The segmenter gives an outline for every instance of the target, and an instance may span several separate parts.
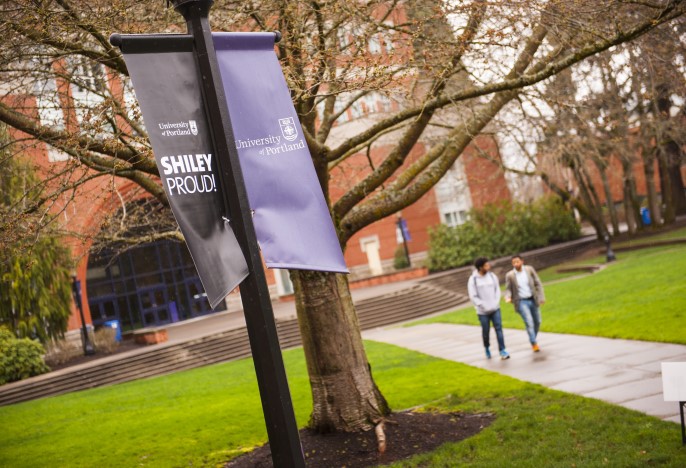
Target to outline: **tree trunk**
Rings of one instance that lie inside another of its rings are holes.
[[[681,164],[682,156],[680,147],[674,140],[670,139],[665,146],[667,173],[670,180],[671,194],[672,201],[674,206],[674,210],[676,215],[686,214],[686,194],[681,172]]]
[[[584,203],[588,208],[589,216],[593,218],[592,224],[596,230],[597,235],[599,239],[603,239],[608,233],[606,223],[604,218],[599,200],[592,185],[589,181],[587,175],[579,163],[572,165],[573,172],[579,189],[579,194]]]
[[[644,151],[643,162],[644,160],[644,171],[646,182],[646,186],[648,202],[652,223],[654,227],[662,224],[662,216],[660,204],[658,198],[654,180],[655,172],[655,155],[650,151]]]
[[[664,208],[664,218],[665,224],[673,224],[676,220],[676,215],[686,213],[686,195],[684,191],[684,186],[680,171],[681,161],[681,149],[670,134],[669,129],[670,110],[672,106],[671,98],[672,86],[668,81],[656,86],[656,105],[658,118],[662,124],[658,127],[657,143],[662,197]]]
[[[622,167],[624,174],[624,202],[628,228],[630,234],[634,234],[642,225],[640,210],[640,205],[638,198],[631,160],[627,158],[622,158]]]
[[[579,214],[580,218],[589,222],[594,228],[599,239],[603,239],[604,232],[601,227],[602,223],[597,220],[591,212],[590,208],[581,200],[569,191],[562,188],[553,182],[547,174],[541,172],[540,176],[543,181],[550,189],[554,193],[561,198],[565,204],[570,204],[572,208]],[[576,219],[576,214],[571,215]]]
[[[619,224],[617,212],[611,190],[606,170],[598,165],[598,168],[601,178],[606,199],[606,205],[609,213],[613,231],[613,235],[618,236],[620,233]]]
[[[632,235],[636,233],[638,225],[638,219],[634,213],[632,208],[631,197],[631,191],[629,181],[625,179],[623,189],[624,199],[623,201],[625,213],[625,218],[627,226],[628,233]]]
[[[345,432],[368,430],[390,413],[390,408],[374,382],[361,338],[358,320],[352,301],[346,275],[308,271],[291,271],[291,277],[295,288],[297,313],[310,380],[313,402],[313,409],[309,426],[318,433]]]
[[[667,156],[663,148],[659,148],[658,153],[658,162],[660,178],[660,183],[662,199],[664,223],[667,224],[673,224],[676,220],[676,211],[672,188],[671,178],[668,166]]]

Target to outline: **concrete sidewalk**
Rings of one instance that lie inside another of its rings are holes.
[[[375,329],[363,332],[363,338],[396,345],[437,357],[467,364],[552,388],[613,403],[673,422],[680,422],[678,402],[663,402],[661,371],[661,362],[686,362],[686,346],[661,343],[591,337],[587,336],[539,332],[540,353],[533,353],[525,330],[505,329],[505,342],[512,359],[501,361],[497,355],[497,344],[493,331],[491,349],[494,355],[492,360],[486,359],[483,350],[480,327],[476,326],[444,324],[427,324],[418,326]]]

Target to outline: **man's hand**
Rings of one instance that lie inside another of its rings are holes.
[[[512,301],[511,297],[505,297],[505,302],[507,303],[511,303]]]

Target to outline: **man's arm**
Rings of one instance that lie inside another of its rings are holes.
[[[505,277],[505,300],[508,304],[512,302],[512,290],[513,286],[511,278],[513,276],[508,272]]]
[[[536,271],[533,267],[530,267],[530,272],[533,279],[535,291],[537,292],[537,299],[540,305],[545,304],[545,296],[543,286],[541,281]]]
[[[496,274],[492,272],[491,271],[492,278],[494,282],[495,292],[497,302],[499,303],[501,298],[501,292],[500,287],[499,280]]]
[[[468,280],[468,294],[470,299],[475,306],[479,306],[483,303],[482,302],[479,298],[476,289],[476,281],[474,277],[470,276]]]

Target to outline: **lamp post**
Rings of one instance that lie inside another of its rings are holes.
[[[81,283],[77,276],[73,274],[72,279],[72,291],[74,298],[75,304],[79,312],[81,322],[82,340],[84,355],[92,355],[96,352],[90,341],[83,312],[82,301]]]
[[[411,262],[407,243],[409,234],[406,221],[402,217],[401,213],[398,213],[397,218],[396,225],[400,232],[402,238],[405,255],[407,262],[408,268],[411,267]]]
[[[216,156],[215,161],[219,175],[225,207],[232,216],[231,222],[238,242],[246,258],[249,274],[240,285],[246,323],[274,466],[288,468],[305,468],[305,463],[279,343],[272,307],[254,227],[246,189],[241,170],[226,99],[222,85],[208,17],[213,0],[169,0],[174,9],[186,19],[188,32],[193,38],[195,58],[199,73],[200,83]],[[275,34],[276,41],[281,35]]]
[[[616,260],[616,257],[611,247],[610,238],[607,234],[605,234],[604,239],[604,241],[606,245],[606,260],[608,263]]]

